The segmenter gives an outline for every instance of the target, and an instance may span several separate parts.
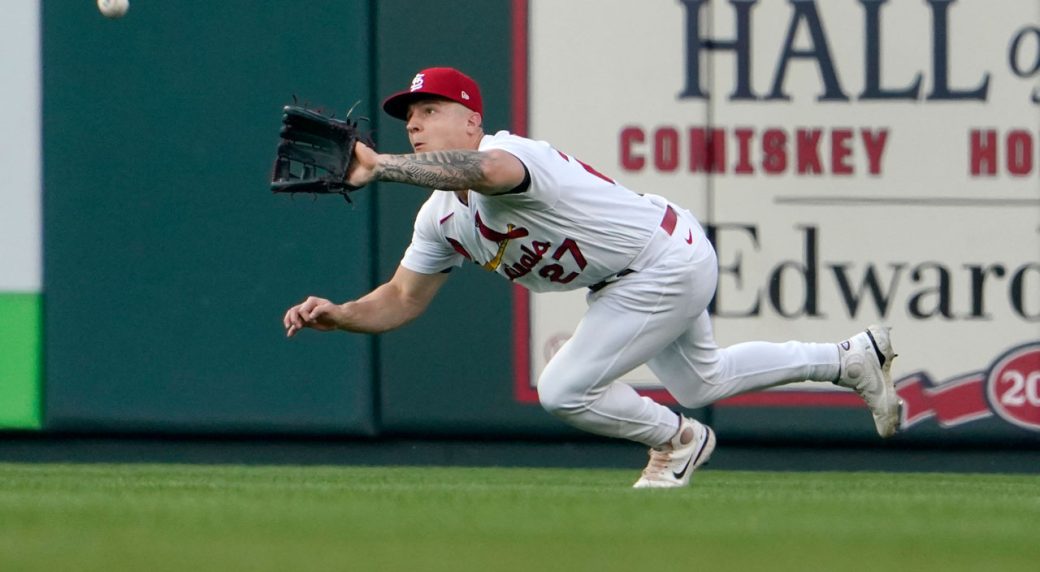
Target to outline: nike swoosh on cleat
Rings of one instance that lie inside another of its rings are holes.
[[[688,461],[681,471],[677,473],[672,472],[674,478],[678,479],[682,479],[683,477],[695,461],[699,459],[704,450],[704,446],[708,441],[708,435],[707,431],[710,431],[710,428],[705,427],[706,430],[702,437],[699,450],[693,455],[691,455]]]
[[[872,333],[868,330],[865,330],[866,335],[867,334],[870,341],[881,366],[884,366],[886,362],[886,358],[880,349]]]
[[[681,471],[677,473],[673,472],[674,478],[678,480],[683,478],[686,473],[692,464],[695,455],[691,455],[686,464]]]

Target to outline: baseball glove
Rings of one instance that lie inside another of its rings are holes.
[[[271,182],[272,193],[291,193],[339,194],[350,203],[349,194],[359,188],[345,182],[354,153],[355,143],[359,140],[374,148],[369,132],[364,134],[359,130],[358,121],[347,118],[342,120],[323,115],[320,111],[294,105],[286,105],[283,111],[281,132]]]

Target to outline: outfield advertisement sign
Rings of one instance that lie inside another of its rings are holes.
[[[4,111],[4,138],[0,145],[0,232],[0,428],[23,428],[40,427],[40,377],[42,256],[41,251],[41,161],[39,2],[28,0],[12,3],[0,23],[0,66],[0,74],[4,79],[0,94],[0,106]]]
[[[1040,5],[1034,0],[921,0],[907,3],[878,0],[676,0],[648,2],[531,0],[528,17],[528,133],[578,157],[637,191],[661,194],[693,211],[709,226],[720,257],[720,282],[712,309],[718,342],[724,346],[748,340],[841,340],[875,321],[890,324],[898,353],[893,371],[907,406],[906,428],[930,418],[947,428],[994,416],[1022,429],[1040,431]],[[585,311],[583,292],[530,296],[530,385]],[[827,384],[804,384],[729,400],[731,406],[859,406],[858,397]],[[657,383],[644,367],[624,379],[651,392]]]

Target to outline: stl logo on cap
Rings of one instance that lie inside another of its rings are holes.
[[[462,99],[466,100],[470,100],[470,96],[469,95],[465,90],[461,91],[461,95]]]
[[[413,79],[409,90],[413,92],[423,88],[425,77],[423,73],[418,73]]]

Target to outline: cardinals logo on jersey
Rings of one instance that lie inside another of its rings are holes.
[[[527,229],[522,227],[517,227],[511,223],[507,225],[507,229],[504,233],[493,229],[485,224],[482,220],[478,210],[475,217],[475,223],[482,237],[493,242],[497,243],[498,247],[496,254],[491,260],[481,266],[487,270],[492,271],[497,270],[501,263],[506,250],[511,240],[526,237],[529,233]]]

